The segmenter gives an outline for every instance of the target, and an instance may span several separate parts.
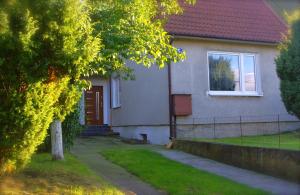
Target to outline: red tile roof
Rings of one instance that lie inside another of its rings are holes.
[[[257,42],[276,43],[280,41],[282,37],[282,33],[286,33],[287,27],[263,0],[198,0],[195,5],[190,5],[183,3],[184,13],[180,15],[171,16],[166,26],[166,30],[173,35],[191,36],[196,37],[221,39],[236,40]]]

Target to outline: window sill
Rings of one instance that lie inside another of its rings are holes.
[[[238,96],[253,97],[262,97],[263,95],[262,93],[260,94],[256,92],[239,92],[223,91],[208,91],[207,94],[211,96]]]
[[[112,109],[117,109],[121,108],[121,105],[117,105],[119,106],[113,106]]]

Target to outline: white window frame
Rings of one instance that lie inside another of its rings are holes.
[[[263,96],[263,94],[259,92],[258,83],[260,81],[260,77],[258,69],[257,61],[255,53],[246,53],[234,52],[214,51],[208,51],[207,54],[207,58],[208,78],[208,95],[215,96]],[[229,55],[234,55],[239,56],[240,82],[240,91],[218,91],[210,90],[210,79],[209,75],[210,71],[209,66],[209,55],[212,55],[210,54]],[[250,56],[254,57],[254,66],[255,84],[255,91],[246,91],[245,89],[244,74],[244,56]]]
[[[112,99],[112,108],[117,108],[121,107],[120,96],[121,91],[120,88],[120,78],[118,77],[114,77],[116,78],[111,78],[111,87],[112,93],[111,91]]]

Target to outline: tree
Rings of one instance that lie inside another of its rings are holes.
[[[63,151],[70,151],[71,147],[74,145],[74,141],[77,136],[81,133],[85,126],[80,124],[80,112],[81,106],[79,103],[72,112],[67,115],[62,123],[62,135]],[[50,127],[47,131],[47,135],[43,143],[38,147],[38,151],[41,152],[51,152],[52,148],[51,147],[51,138]]]
[[[22,167],[27,163],[39,144],[43,142],[48,128],[53,119],[63,120],[66,114],[72,110],[80,95],[82,88],[88,86],[80,77],[91,72],[90,64],[98,61],[101,42],[94,30],[89,16],[90,10],[87,5],[76,0],[51,0],[45,1],[17,0],[1,2],[0,17],[0,95],[1,102],[0,109],[0,148],[1,152],[0,159],[0,173],[6,173]],[[93,71],[98,71],[102,67],[93,65]]]
[[[298,10],[288,18],[290,25],[290,29],[288,35],[285,39],[280,46],[280,54],[276,60],[277,69],[277,73],[280,79],[280,84],[281,96],[285,106],[288,112],[296,116],[300,119],[300,11]]]
[[[52,121],[58,120],[63,121],[65,116],[73,109],[80,96],[81,91],[90,84],[84,78],[96,74],[108,77],[111,73],[116,72],[126,77],[132,76],[132,71],[125,66],[126,60],[131,60],[149,67],[154,64],[162,68],[168,63],[184,59],[184,53],[178,53],[176,48],[170,45],[170,37],[163,28],[168,15],[182,12],[178,0],[92,0],[88,1],[70,0],[17,0],[13,1],[1,1],[0,12],[0,96],[1,100],[0,109],[0,151],[4,154],[0,156],[0,173],[9,172],[22,167],[27,163],[39,144],[43,142],[47,129]]]

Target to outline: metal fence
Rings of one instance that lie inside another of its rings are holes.
[[[290,115],[277,115],[268,115],[246,116],[246,115],[226,117],[213,117],[191,118],[178,118],[175,125],[178,139],[218,142],[222,142],[232,144],[255,146],[262,146],[280,148],[291,148],[300,147],[300,131],[295,131],[300,129],[300,120]]]

